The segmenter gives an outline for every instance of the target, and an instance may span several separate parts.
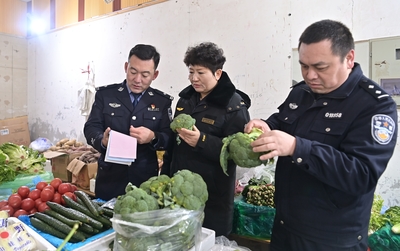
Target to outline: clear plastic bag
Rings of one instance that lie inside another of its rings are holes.
[[[232,241],[230,240],[224,236],[217,236],[215,240],[215,244],[210,251],[251,251],[251,250],[245,247],[237,246],[239,245],[235,242],[237,241]]]
[[[201,229],[204,216],[203,210],[195,211],[181,208],[179,209],[163,209],[123,215],[117,214],[111,219],[116,235],[114,241],[114,251],[126,251],[130,250],[153,251],[177,251],[188,250],[194,247],[198,249],[196,244],[200,243],[201,239]]]
[[[37,138],[37,139],[31,142],[29,146],[29,148],[33,148],[31,149],[41,152],[47,151],[53,144],[49,139],[45,138]]]

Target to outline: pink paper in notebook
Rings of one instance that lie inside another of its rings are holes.
[[[110,141],[108,145],[109,149],[108,148],[110,158],[111,157],[122,158],[132,159],[130,158],[136,159],[137,145],[137,139],[128,135],[115,131],[111,130],[110,133],[110,137],[109,139]]]

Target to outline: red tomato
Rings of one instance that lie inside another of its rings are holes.
[[[59,185],[58,190],[58,191],[61,195],[66,193],[67,192],[72,192],[71,188],[72,190],[72,188],[70,183],[63,183]]]
[[[49,185],[48,185],[46,186],[42,189],[42,191],[46,189],[48,189],[52,191],[54,194],[56,190],[55,190],[53,186]]]
[[[46,210],[50,209],[48,205],[46,203],[42,203],[38,206],[40,207],[37,209],[39,212],[44,212]]]
[[[53,200],[54,194],[54,192],[49,189],[43,189],[41,193],[40,197],[43,202],[45,202]]]
[[[29,211],[28,212],[29,215],[36,213],[38,211],[35,207]]]
[[[38,209],[40,204],[41,204],[44,202],[40,199],[42,198],[39,198],[35,200],[35,208]]]
[[[28,215],[28,212],[26,210],[20,209],[16,211],[15,212],[13,216],[18,218],[20,215]]]
[[[28,197],[35,201],[36,199],[40,198],[40,196],[41,190],[37,189],[33,189],[29,194]]]
[[[67,192],[63,194],[63,195],[67,196],[73,200],[76,201],[76,195],[73,193],[71,192]],[[61,197],[61,204],[64,205],[66,204],[62,196]]]
[[[8,200],[8,204],[16,210],[20,209],[21,203],[22,203],[22,199],[20,195],[16,194],[13,194],[9,196]]]
[[[30,198],[25,198],[24,200],[23,198],[21,205],[21,209],[26,210],[24,211],[29,211],[34,208],[35,208],[35,201]]]
[[[7,200],[3,200],[1,201],[0,202],[0,208],[6,205],[8,205],[8,201]]]
[[[2,207],[1,206],[0,211],[7,211],[10,218],[11,217],[12,217],[15,211],[15,209],[9,205],[6,205]]]
[[[18,188],[17,192],[21,197],[22,199],[27,198],[30,192],[30,191],[29,187],[25,186],[22,186]]]
[[[71,192],[75,192],[77,190],[77,186],[72,184],[71,185]]]
[[[59,178],[54,178],[50,183],[50,185],[54,187],[55,190],[57,190],[59,185],[62,184],[62,180]]]
[[[37,189],[41,190],[48,185],[47,182],[41,181],[37,183],[36,188]]]
[[[61,194],[57,192],[54,194],[54,196],[52,202],[54,202],[58,204],[61,204]]]

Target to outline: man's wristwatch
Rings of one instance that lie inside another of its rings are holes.
[[[151,139],[150,144],[154,146],[156,143],[157,145],[158,139],[154,133],[154,137]]]

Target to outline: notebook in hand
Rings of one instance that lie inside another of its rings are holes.
[[[130,165],[131,163],[135,161],[136,157],[137,147],[137,139],[128,135],[112,130],[111,129],[109,136],[105,158],[105,162],[110,162],[120,164]]]

